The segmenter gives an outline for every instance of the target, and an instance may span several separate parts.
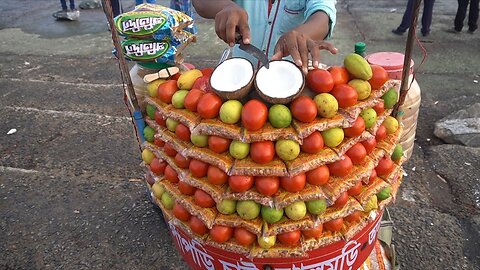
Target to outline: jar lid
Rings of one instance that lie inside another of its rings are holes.
[[[151,69],[158,69],[158,70],[166,68],[173,66],[165,63],[147,62],[136,62],[138,65],[144,68]]]
[[[377,52],[379,53],[374,53],[367,56],[366,58],[369,63],[373,65],[377,65],[381,66],[386,70],[398,70],[403,68],[404,56],[405,58],[404,54],[396,52]],[[411,59],[410,68],[413,68],[414,64],[414,63],[413,59],[412,61]]]
[[[363,42],[356,42],[354,46],[354,51],[357,53],[364,53],[366,50],[366,44]]]

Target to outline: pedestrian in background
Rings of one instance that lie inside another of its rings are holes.
[[[135,0],[137,6],[138,5],[143,4],[145,2],[151,4],[155,4],[156,2],[156,0],[145,0],[147,1],[141,0]]]
[[[192,1],[190,0],[171,0],[170,3],[170,8],[181,12],[184,13],[192,18],[193,18],[192,5]],[[194,26],[184,29],[194,34],[197,32],[196,25],[193,25]]]
[[[76,9],[74,0],[69,0],[69,5],[70,9],[68,9],[67,5],[66,0],[60,0],[62,10],[58,11],[53,14],[53,18],[54,17],[59,20],[78,20],[80,14],[79,10]]]
[[[422,19],[422,25],[421,32],[423,36],[428,36],[430,32],[430,27],[432,19],[433,7],[435,0],[424,0]],[[410,26],[412,20],[413,12],[413,5],[415,0],[408,0],[407,6],[402,19],[401,24],[397,28],[392,30],[393,34],[401,35],[406,32],[406,31]]]
[[[466,16],[467,8],[470,1],[470,7],[469,11],[468,24],[469,27],[468,32],[472,34],[478,28],[479,8],[479,0],[458,0],[458,7],[456,15],[454,22],[454,27],[453,32],[461,32],[463,28],[464,24],[464,20]],[[453,31],[448,31],[451,32]]]

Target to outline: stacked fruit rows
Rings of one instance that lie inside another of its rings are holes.
[[[212,69],[191,70],[164,81],[158,81],[149,86],[150,96],[147,100],[147,126],[144,132],[146,140],[142,154],[146,170],[146,178],[156,203],[161,207],[167,220],[180,227],[197,239],[213,246],[253,257],[301,256],[310,250],[344,239],[349,239],[362,229],[380,210],[393,200],[402,178],[401,164],[403,160],[401,147],[397,144],[402,130],[395,118],[389,116],[396,101],[399,82],[389,80],[384,70],[372,67],[373,73],[369,80],[359,78],[344,67],[333,67],[328,70],[312,70],[306,77],[307,89],[287,106],[278,104],[271,106],[251,96],[242,101],[232,100],[224,101],[207,88]]]

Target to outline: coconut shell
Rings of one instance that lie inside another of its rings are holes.
[[[247,96],[252,88],[254,80],[254,73],[252,77],[246,85],[235,91],[223,91],[214,87],[213,88],[212,79],[213,76],[211,76],[209,82],[213,92],[215,93],[224,100],[239,100]],[[250,65],[252,69],[252,71],[254,71],[254,67],[253,66],[249,61],[244,58],[236,57],[228,59],[221,64],[216,67],[215,68],[212,74],[213,75],[218,68],[224,63],[227,61],[231,61],[233,59],[245,59]]]

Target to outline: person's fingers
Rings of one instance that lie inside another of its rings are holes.
[[[308,43],[308,48],[310,52],[310,54],[312,58],[312,64],[314,68],[318,68],[319,63],[320,59],[320,49],[317,45],[313,40],[309,40]]]
[[[273,57],[272,55],[271,60],[281,60],[284,56],[283,43],[284,38],[282,36],[277,42],[278,43],[275,45]]]
[[[215,19],[215,31],[218,37],[224,41],[224,42],[228,43],[225,34],[225,24],[226,24],[224,16],[216,16]]]
[[[322,50],[327,50],[331,53],[334,54],[336,54],[338,50],[332,43],[325,41],[321,41],[317,43],[318,48]]]
[[[248,20],[244,21],[241,21],[238,26],[238,29],[242,37],[242,40],[244,44],[250,44],[251,37],[250,30],[248,23]]]
[[[283,53],[281,49],[278,49],[273,55],[271,58],[271,60],[281,60],[283,56]]]
[[[297,43],[297,39],[294,34],[289,36],[286,36],[284,40],[286,48],[286,49],[291,56],[294,61],[295,64],[300,67],[303,65],[301,57],[299,52],[299,48]]]
[[[308,71],[308,55],[309,53],[307,45],[307,41],[303,35],[297,35],[297,40],[298,52],[299,52],[302,64],[302,71],[306,74]]]
[[[237,25],[237,18],[233,17],[229,17],[226,22],[225,27],[226,34],[225,32],[226,37],[226,41],[231,47],[234,46],[235,42],[235,37]]]

